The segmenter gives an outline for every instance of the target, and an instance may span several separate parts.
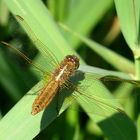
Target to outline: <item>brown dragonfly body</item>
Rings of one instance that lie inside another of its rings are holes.
[[[34,115],[38,113],[47,107],[58,92],[58,91],[69,78],[75,71],[76,70],[78,69],[79,65],[79,59],[74,55],[67,55],[64,59],[54,71],[51,75],[49,82],[44,87],[40,93],[36,98],[34,101],[33,105],[32,106],[32,110],[31,114]]]

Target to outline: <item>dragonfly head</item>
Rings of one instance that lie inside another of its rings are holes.
[[[67,55],[66,57],[67,61],[73,63],[75,67],[75,69],[76,71],[79,67],[79,58],[77,56],[73,55]]]

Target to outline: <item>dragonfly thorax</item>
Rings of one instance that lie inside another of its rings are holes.
[[[59,82],[59,86],[63,85],[75,71],[76,70],[78,69],[79,65],[79,59],[74,55],[67,55],[64,59],[60,64],[58,68],[54,71],[53,76],[55,80]]]

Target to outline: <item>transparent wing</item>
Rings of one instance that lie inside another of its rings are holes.
[[[119,99],[114,97],[110,93],[100,81],[96,79],[95,79],[91,81],[93,82],[87,81],[86,82],[87,86],[85,86],[89,88],[85,88],[84,85],[80,85],[74,93],[73,95],[77,98],[76,99],[84,109],[87,112],[91,114],[97,114],[102,116],[106,116],[106,117],[111,115],[115,113],[125,112],[124,111],[124,110],[120,104],[119,103]]]
[[[116,81],[120,82],[124,82],[132,84],[138,87],[140,87],[140,81],[136,80],[134,80],[126,79],[115,76],[110,75],[108,76],[104,76],[99,79],[103,82],[114,81],[118,82]]]
[[[73,76],[74,79],[71,79],[65,83],[65,87],[66,87],[64,92],[62,92],[61,98],[62,98],[60,102],[63,103],[60,105],[59,103],[59,106],[67,108],[70,104],[76,100],[88,114],[93,115],[97,115],[101,117],[101,118],[108,117],[114,113],[120,113],[123,115],[125,114],[124,111],[123,107],[119,104],[119,99],[117,99],[110,94],[103,84],[97,77],[92,75],[93,76],[89,79],[83,75],[83,78],[81,73]],[[79,82],[82,81],[81,83]],[[65,94],[67,95],[64,95]]]
[[[23,25],[28,32],[30,37],[31,37],[32,40],[35,45],[39,46],[39,47],[41,51],[42,54],[43,52],[43,56],[47,63],[45,64],[49,66],[48,67],[52,69],[57,68],[55,67],[59,65],[59,63],[57,59],[53,53],[53,51],[52,53],[50,49],[49,51],[49,48],[41,42],[34,32],[33,32],[31,28],[27,23],[21,16],[17,15],[16,16],[17,20]]]
[[[16,18],[17,18],[19,22],[21,22],[28,31],[30,35],[31,38],[36,45],[44,46],[39,48],[43,50],[40,52],[44,52],[42,56],[46,56],[45,57],[43,60],[41,59],[42,60],[39,59],[38,63],[33,62],[32,60],[28,58],[25,54],[21,52],[17,49],[11,45],[3,41],[1,43],[5,45],[13,50],[17,53],[25,60],[39,71],[43,73],[45,76],[45,77],[50,75],[50,74],[52,71],[53,70],[59,65],[59,63],[54,54],[40,41],[30,27],[23,18],[17,15]],[[44,62],[42,64],[41,60],[42,61]],[[47,49],[44,49],[45,48]],[[47,63],[44,63],[45,62]]]
[[[26,61],[30,64],[34,66],[32,67],[34,67],[39,71],[43,73],[41,74],[45,74],[47,77],[47,75],[50,76],[50,71],[46,71],[46,70],[47,69],[43,68],[44,67],[39,64],[34,62],[23,53],[13,46],[3,41],[1,41],[2,44],[10,48],[18,54]]]

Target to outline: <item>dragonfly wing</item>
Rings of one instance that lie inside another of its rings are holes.
[[[131,93],[129,95],[128,92],[123,90],[121,96],[116,96],[116,94],[112,95],[114,91],[108,89],[108,87],[104,84],[108,84],[106,83],[111,82],[112,86],[116,87],[116,81],[122,84],[125,88],[130,90],[130,88],[133,88],[133,85],[137,85],[135,83],[139,84],[139,81],[136,81],[128,79],[121,79],[120,77],[114,80],[114,78],[107,76],[103,76],[96,73],[97,74],[89,73],[84,73],[80,71],[77,71],[75,75],[72,77],[70,79],[65,85],[66,89],[69,90],[73,89],[74,90],[70,92],[72,93],[74,98],[80,103],[80,105],[86,108],[88,113],[91,112],[90,114],[99,114],[99,116],[109,116],[114,113],[113,112],[125,114],[124,111],[123,107],[120,104],[124,105],[125,101],[127,101],[129,97],[130,99]],[[104,81],[104,78],[109,78],[108,80]],[[128,88],[128,84],[130,85],[129,88]],[[121,93],[120,90],[119,93]],[[103,77],[104,77],[103,79],[102,78]],[[75,93],[74,91],[75,89]]]
[[[140,81],[136,80],[134,80],[127,78],[125,79],[117,76],[109,75],[108,76],[104,76],[99,79],[103,82],[114,81],[124,82],[132,84],[138,87],[140,87]]]
[[[112,115],[115,113],[119,113],[124,111],[120,104],[119,105],[118,99],[115,99],[104,86],[101,82],[96,80],[95,82],[94,80],[93,84],[89,84],[91,85],[85,90],[84,90],[80,87],[82,86],[78,87],[77,91],[73,93],[73,95],[81,106],[82,106],[85,111],[91,116],[96,115],[99,120],[102,119],[103,119]]]
[[[78,74],[74,76],[74,79],[70,79],[67,83],[64,89],[65,90],[65,94],[64,95],[62,90],[63,97],[64,103],[63,101],[60,103],[64,104],[60,106],[62,107],[63,105],[67,107],[73,102],[76,100],[84,109],[87,113],[94,116],[94,115],[98,116],[98,119],[109,117],[111,115],[115,113],[118,113],[123,112],[123,108],[121,106],[118,102],[118,99],[114,99],[116,98],[112,96],[103,84],[96,76],[91,77],[93,78],[87,79],[89,78],[85,76],[85,78],[82,74]],[[76,81],[77,79],[77,83]]]
[[[45,66],[45,68],[46,66],[48,70],[48,68],[52,71],[57,65],[58,67],[59,63],[57,59],[51,50],[49,50],[49,48],[44,44],[43,43],[32,30],[30,26],[28,24],[21,16],[17,15],[16,16],[17,20],[25,27],[25,30],[27,30],[31,39],[32,39],[33,43],[38,46],[41,51],[40,52],[44,55],[41,55],[45,58],[44,59],[43,61],[46,61]],[[40,59],[39,61],[41,61]]]
[[[46,73],[46,75],[50,75],[50,73],[47,69],[46,71],[44,67],[41,67],[43,66],[38,63],[33,62],[32,60],[19,50],[15,47],[8,43],[3,41],[0,42],[1,43],[6,46],[10,48],[18,54],[20,55],[18,56],[21,56],[24,60],[30,64],[37,70],[43,74]]]

